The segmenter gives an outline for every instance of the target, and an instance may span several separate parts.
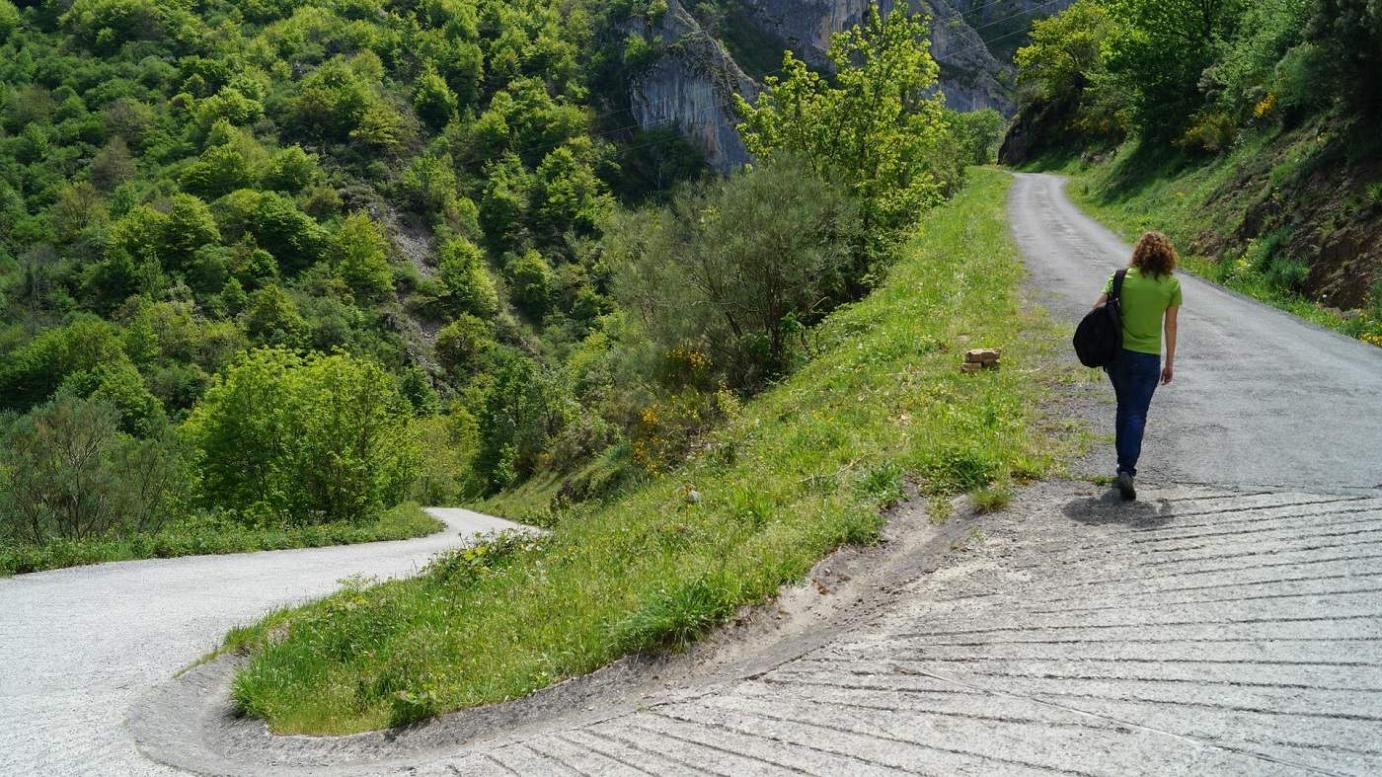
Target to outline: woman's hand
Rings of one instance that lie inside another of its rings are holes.
[[[1161,384],[1166,385],[1172,383],[1174,372],[1172,364],[1168,363],[1163,368],[1161,372]]]

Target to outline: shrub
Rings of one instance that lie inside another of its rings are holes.
[[[137,440],[118,431],[119,412],[107,402],[64,396],[31,412],[14,423],[4,436],[0,463],[0,536],[40,546],[56,538],[78,541],[120,533],[157,531],[181,506],[189,484],[180,448],[173,438]]]
[[[535,320],[540,321],[548,311],[553,293],[551,268],[536,250],[530,249],[522,253],[511,256],[504,266],[505,277],[509,284],[509,292],[512,299],[517,306]]]
[[[477,317],[467,314],[462,314],[438,332],[435,348],[438,360],[447,370],[455,372],[466,372],[476,367],[480,358],[486,353],[493,343],[490,325]]]
[[[1194,153],[1204,153],[1217,154],[1228,150],[1237,135],[1237,125],[1233,118],[1225,112],[1217,110],[1207,110],[1195,117],[1177,143],[1182,149]]]
[[[389,245],[382,231],[363,211],[356,211],[343,221],[335,237],[335,250],[331,259],[338,275],[346,282],[357,297],[362,300],[375,300],[383,298],[393,291],[393,278],[388,259]]]
[[[606,249],[614,273],[614,293],[665,353],[686,345],[710,355],[715,370],[733,387],[752,388],[787,370],[794,336],[833,305],[848,299],[846,274],[860,227],[858,212],[851,200],[798,161],[780,157],[777,161],[737,174],[727,180],[682,189],[668,208],[621,215],[611,224]]]
[[[182,428],[199,453],[202,498],[207,505],[226,507],[296,525],[372,518],[405,495],[417,471],[417,449],[407,427],[407,404],[388,375],[377,364],[345,355],[298,357],[284,350],[262,349],[252,353],[215,382]]]
[[[442,245],[438,274],[446,288],[445,307],[454,314],[467,313],[486,320],[493,318],[498,313],[499,305],[498,297],[493,280],[485,267],[483,251],[472,242],[462,237],[454,237]]]

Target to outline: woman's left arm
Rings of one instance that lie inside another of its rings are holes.
[[[1177,345],[1177,324],[1179,305],[1167,307],[1164,323],[1166,345],[1166,357],[1161,376],[1161,381],[1163,385],[1171,383],[1174,375],[1174,362]]]

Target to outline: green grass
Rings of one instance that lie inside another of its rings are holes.
[[[416,503],[399,504],[370,523],[358,524],[341,522],[294,528],[251,528],[232,521],[207,518],[188,519],[156,533],[124,539],[56,540],[41,546],[0,543],[0,576],[111,561],[327,546],[418,537],[440,530],[445,525],[423,511]]]
[[[1126,145],[1108,160],[1091,166],[1076,159],[1044,160],[1036,168],[1070,175],[1069,195],[1082,209],[1131,242],[1150,229],[1168,233],[1182,250],[1183,269],[1317,324],[1382,346],[1382,300],[1375,299],[1361,315],[1345,316],[1289,289],[1291,277],[1303,277],[1308,267],[1302,262],[1278,255],[1276,235],[1262,235],[1251,242],[1241,256],[1221,261],[1185,250],[1205,235],[1219,235],[1238,226],[1253,200],[1261,195],[1263,185],[1276,192],[1281,184],[1315,163],[1326,144],[1322,136],[1304,131],[1292,137],[1273,133],[1246,134],[1241,144],[1224,156],[1196,164],[1176,155],[1143,156],[1134,142]]]
[[[1045,353],[1058,339],[1046,319],[1020,311],[1018,289],[1022,271],[1003,216],[1008,174],[981,168],[954,201],[926,218],[925,234],[906,249],[884,285],[867,299],[831,316],[818,330],[819,354],[792,377],[746,404],[684,468],[606,500],[552,514],[553,532],[545,541],[507,539],[467,560],[448,557],[416,578],[348,590],[233,632],[224,647],[252,653],[233,681],[233,700],[242,711],[266,719],[274,732],[340,734],[403,724],[434,713],[517,698],[566,678],[590,672],[629,652],[678,649],[728,618],[739,606],[765,602],[838,546],[875,543],[884,522],[879,509],[901,498],[909,481],[928,494],[957,493],[1039,477],[1063,456],[1063,449],[1040,422]],[[964,349],[981,345],[1003,347],[1002,370],[961,374]],[[703,495],[694,505],[683,496],[688,483]]]

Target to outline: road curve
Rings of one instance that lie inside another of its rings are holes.
[[[1181,274],[1184,295],[1175,381],[1159,389],[1153,401],[1141,469],[1149,482],[1214,484],[1218,486],[1366,490],[1382,487],[1382,350],[1324,329],[1199,279]],[[1088,309],[1113,271],[1127,263],[1132,247],[1080,211],[1066,196],[1064,177],[1018,173],[1010,194],[1008,217],[1045,307],[1074,321]],[[1105,474],[1111,475],[1115,466],[1110,445]],[[1104,431],[1113,429],[1111,407]]]
[[[412,574],[437,552],[463,543],[477,533],[518,527],[508,522],[454,508],[428,510],[448,525],[445,530],[423,538],[337,547],[110,563],[23,575],[0,580],[0,774],[33,777],[87,775],[184,775],[140,756],[123,726],[132,704],[153,686],[215,647],[230,627],[246,623],[275,608],[327,594],[352,574],[383,578]]]

